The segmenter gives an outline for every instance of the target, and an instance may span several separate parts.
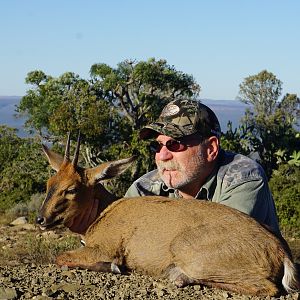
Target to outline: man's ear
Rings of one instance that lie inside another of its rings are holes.
[[[207,159],[209,162],[213,162],[217,158],[219,151],[220,146],[219,144],[219,140],[216,136],[212,136],[208,138],[205,143],[207,148]]]

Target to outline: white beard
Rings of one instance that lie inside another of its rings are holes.
[[[199,180],[199,177],[203,171],[203,167],[207,164],[201,147],[198,156],[194,156],[189,159],[186,163],[179,163],[175,160],[165,161],[157,161],[157,166],[159,174],[161,178],[167,186],[175,189],[179,189],[184,187],[190,184],[195,181]],[[169,170],[176,171],[176,174],[171,174],[171,172],[165,172],[165,170]]]

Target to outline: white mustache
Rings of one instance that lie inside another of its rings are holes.
[[[177,162],[173,161],[161,162],[163,161],[158,161],[157,164],[157,168],[160,170],[176,170],[181,171],[182,168],[181,167]]]

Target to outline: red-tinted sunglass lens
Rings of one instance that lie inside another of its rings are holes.
[[[172,152],[177,152],[182,151],[186,149],[186,145],[175,140],[168,140],[165,145],[168,150]],[[163,144],[156,141],[152,141],[150,144],[150,150],[155,153],[159,153],[161,149],[164,145]]]
[[[166,142],[166,146],[168,150],[172,152],[176,152],[183,151],[185,149],[185,145],[180,143],[179,141],[175,140],[170,140]]]

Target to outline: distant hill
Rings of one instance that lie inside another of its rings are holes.
[[[232,122],[233,128],[237,128],[239,125],[240,121],[243,116],[246,109],[247,105],[239,101],[235,100],[220,100],[202,99],[201,102],[206,105],[208,106],[214,111],[218,118],[223,132],[226,132],[227,128],[227,124],[229,120],[230,121]]]
[[[17,128],[19,136],[23,137],[27,135],[27,133],[25,132],[23,127],[25,120],[24,118],[19,118],[15,117],[16,111],[15,113],[16,106],[20,101],[21,97],[19,96],[0,96],[0,125],[6,125],[10,127]]]
[[[201,102],[210,107],[216,114],[219,120],[222,130],[226,132],[228,120],[232,121],[234,128],[238,126],[239,122],[245,111],[246,105],[238,101],[234,100],[222,100],[202,99]],[[15,110],[20,101],[21,97],[19,96],[0,96],[0,125],[4,124],[10,127],[18,128],[19,132],[19,135],[23,137],[26,136],[26,132],[24,131],[23,127],[25,120],[24,118],[16,118],[14,115],[16,114]]]

